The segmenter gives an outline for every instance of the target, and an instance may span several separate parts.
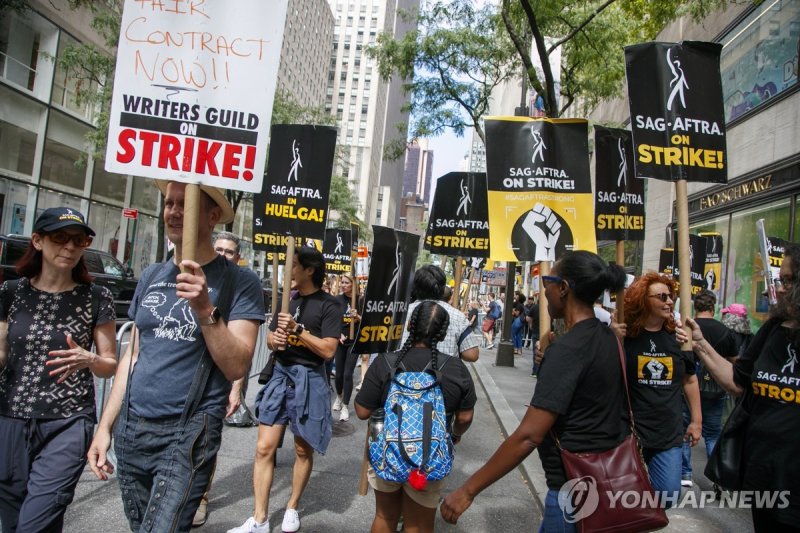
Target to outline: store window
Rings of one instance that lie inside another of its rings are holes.
[[[87,172],[85,147],[86,143],[85,136],[89,132],[90,127],[55,110],[51,110],[48,127],[41,173],[41,184],[76,194],[83,195]]]
[[[721,70],[726,119],[730,121],[755,108],[779,94],[796,86],[798,81],[798,40],[800,36],[800,1],[768,0],[760,4],[757,8],[722,39]]]
[[[159,203],[160,194],[155,184],[155,180],[134,177],[133,182],[131,203],[131,207],[147,211],[158,216],[160,208]]]
[[[35,217],[46,209],[53,207],[66,207],[75,209],[87,216],[87,202],[76,196],[40,187]]]
[[[120,208],[94,202],[92,202],[89,210],[88,219],[89,225],[95,230],[96,234],[92,247],[110,253],[116,257],[119,233],[120,229],[121,212]]]
[[[2,206],[2,212],[0,215],[0,233],[7,234],[23,234],[28,202],[30,197],[33,192],[33,186],[1,178],[0,179],[0,206]]]
[[[99,159],[94,162],[94,169],[92,183],[91,196],[93,200],[100,200],[120,205],[124,204],[127,185],[127,176],[115,173],[105,171],[105,163],[104,159]]]
[[[39,132],[43,131],[46,111],[44,106],[29,98],[24,97],[0,85],[0,168],[13,173],[14,177],[29,180],[33,179],[34,162],[36,158],[36,146]]]
[[[43,101],[48,101],[53,69],[53,63],[46,55],[55,55],[58,32],[55,26],[31,10],[26,10],[23,15],[12,10],[6,9],[0,19],[0,74],[5,80],[31,92]]]
[[[86,102],[79,104],[78,99],[78,91],[85,91],[88,95],[98,90],[97,83],[92,79],[69,76],[67,71],[61,64],[61,60],[69,49],[79,45],[78,41],[62,32],[55,67],[55,71],[51,101],[54,105],[58,105],[75,113],[80,117],[91,123],[94,117],[94,107]]]
[[[733,286],[728,284],[726,280],[730,279],[727,272],[727,268],[730,263],[726,260],[729,246],[730,232],[730,215],[724,215],[711,220],[701,222],[690,226],[690,233],[694,234],[709,233],[717,233],[721,235],[722,241],[722,250],[716,250],[720,255],[722,262],[720,269],[720,280],[714,280],[715,284],[713,289],[717,296],[718,305],[717,314],[723,306],[726,294],[730,291],[731,295],[735,292]]]
[[[138,219],[134,222],[129,222],[128,235],[128,239],[134,243],[132,252],[132,259],[129,265],[133,270],[136,277],[139,277],[145,268],[156,261],[157,253],[161,245],[158,241],[158,219],[155,217],[144,215],[140,213]]]
[[[724,304],[741,303],[746,305],[753,325],[758,326],[766,320],[768,311],[768,303],[764,295],[764,281],[756,231],[756,221],[763,218],[767,235],[787,239],[789,235],[790,213],[790,202],[788,198],[750,209],[731,214],[729,245],[727,255],[728,272],[727,291]]]

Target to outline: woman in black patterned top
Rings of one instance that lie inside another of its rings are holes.
[[[83,258],[84,249],[91,244],[94,233],[81,213],[69,208],[49,208],[37,218],[28,249],[17,265],[20,280],[5,282],[0,289],[0,448],[4,456],[0,463],[0,518],[4,531],[62,531],[65,509],[72,500],[77,483],[86,463],[86,453],[93,434],[95,419],[95,403],[93,375],[105,378],[113,376],[117,366],[115,354],[115,315],[110,290],[93,285]],[[89,351],[94,341],[96,353]]]

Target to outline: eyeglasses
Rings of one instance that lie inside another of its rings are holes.
[[[673,300],[674,302],[673,296],[668,293],[660,293],[658,294],[654,294],[648,295],[648,297],[661,299],[661,301],[665,303],[669,300]]]
[[[66,245],[71,240],[76,247],[85,248],[91,245],[94,237],[83,234],[72,234],[61,231],[57,232],[45,235],[54,243],[60,245]]]
[[[574,283],[570,280],[566,280],[558,276],[542,275],[543,284],[557,283],[556,284],[563,282],[561,281],[566,281],[569,287],[574,287]]]
[[[227,257],[233,257],[236,255],[236,251],[219,247],[215,248],[215,250],[218,254],[223,255]]]
[[[786,277],[782,276],[775,279],[774,283],[776,290],[783,290],[790,291],[794,283],[794,277]]]

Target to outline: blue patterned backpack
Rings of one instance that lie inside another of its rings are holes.
[[[448,428],[443,395],[440,384],[441,372],[430,370],[430,364],[421,372],[408,372],[394,367],[384,408],[384,428],[369,441],[369,461],[376,474],[384,480],[402,483],[408,481],[413,488],[421,491],[428,481],[444,479],[451,471],[454,452]],[[442,367],[450,357],[444,357]]]

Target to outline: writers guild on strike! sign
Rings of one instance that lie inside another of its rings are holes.
[[[271,132],[271,145],[266,178],[262,192],[255,196],[253,221],[254,249],[270,251],[276,240],[274,236],[292,235],[304,239],[324,239],[336,136],[335,128],[324,126],[286,125],[273,125]]]
[[[598,240],[643,240],[645,215],[644,196],[644,180],[634,176],[633,166],[634,162],[631,135],[629,131],[595,126],[595,159],[596,163],[595,182],[595,202],[596,236]]]
[[[591,251],[597,250],[593,219],[593,198],[590,180],[586,121],[581,119],[544,119],[538,120],[516,117],[493,117],[486,120],[487,184],[488,194],[491,259],[503,261],[554,261],[565,251],[579,248]]]
[[[437,191],[432,203],[429,222],[424,243],[425,248],[433,253],[451,256],[489,257],[489,230],[486,179],[485,173],[452,172],[437,179]]]
[[[261,190],[268,140],[262,129],[270,122],[287,2],[282,0],[267,4],[256,0],[240,0],[235,11],[223,2],[144,2],[126,0],[120,26],[105,165],[109,172],[203,184],[255,193]]]
[[[250,181],[254,178],[259,119],[257,115],[240,111],[211,107],[203,108],[199,105],[157,100],[125,94],[123,98],[124,111],[120,116],[119,123],[121,127],[117,140],[119,149],[115,155],[115,162],[202,175]],[[202,114],[204,122],[197,122]]]
[[[631,123],[634,147],[636,176],[673,181],[679,180],[726,183],[727,179],[725,123],[719,62],[722,44],[687,41],[680,43],[644,43],[626,47],[625,52]]]

